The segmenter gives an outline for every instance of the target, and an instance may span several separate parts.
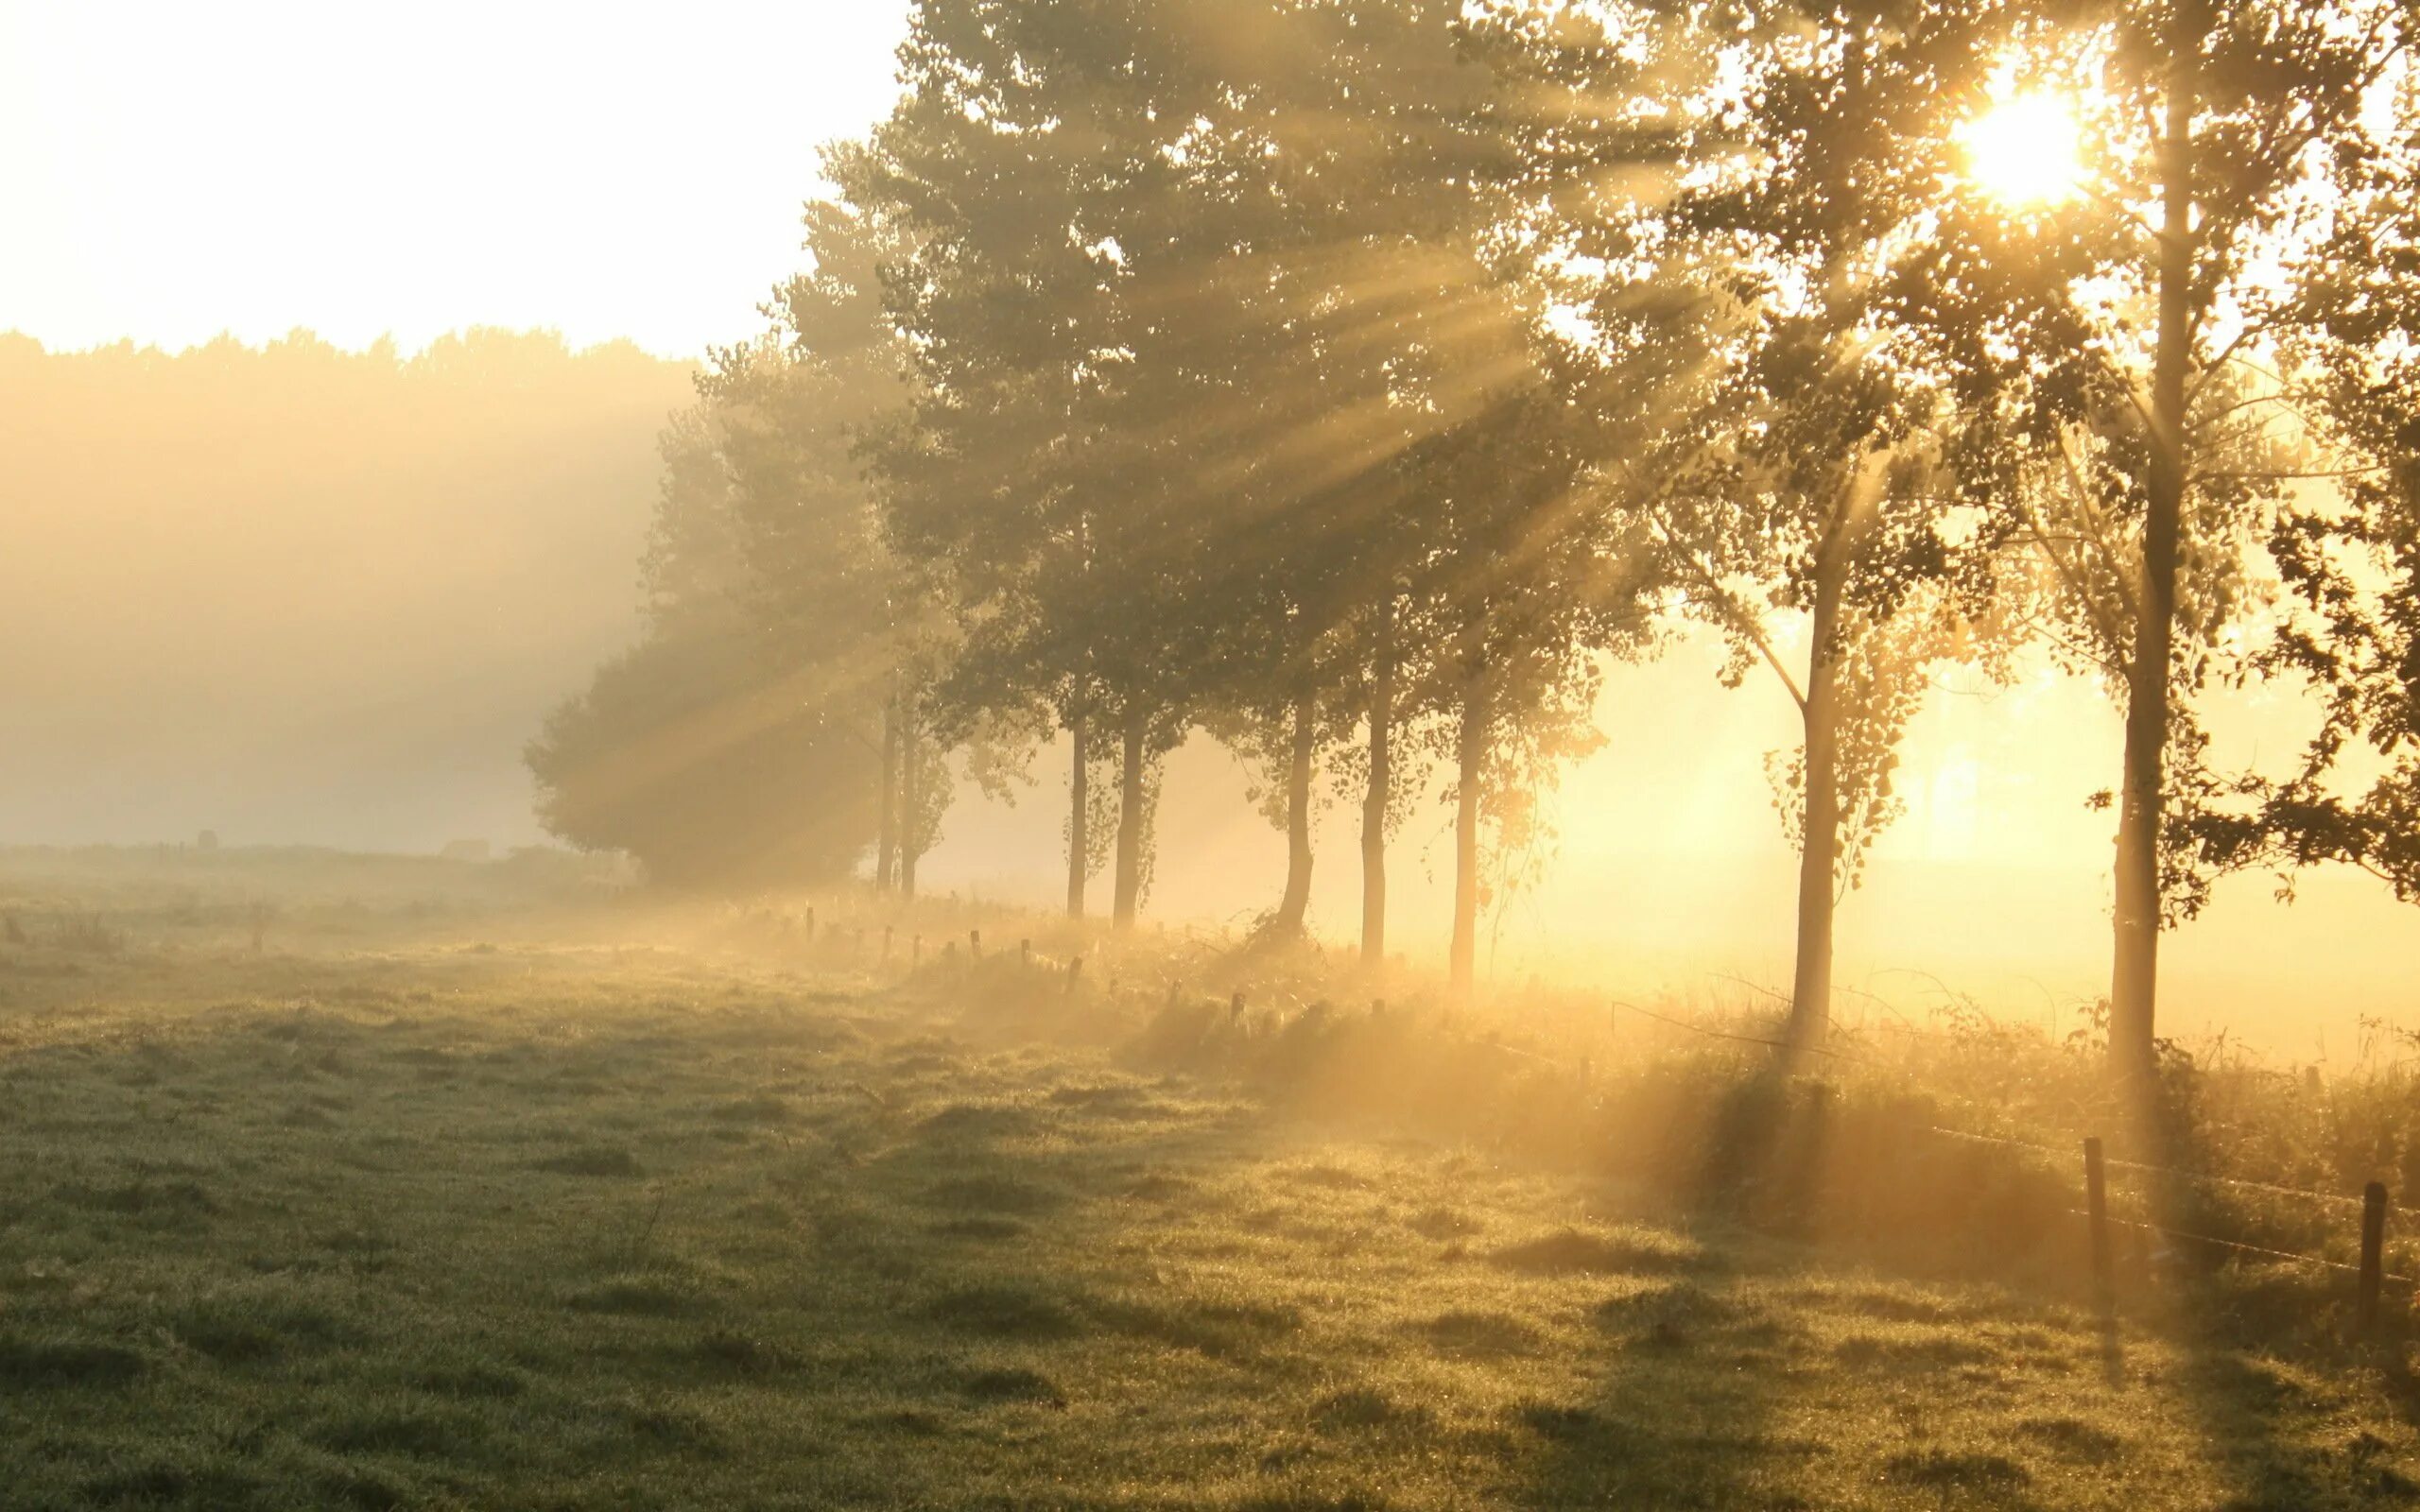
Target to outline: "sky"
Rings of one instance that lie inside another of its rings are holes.
[[[817,191],[817,147],[868,126],[892,98],[891,55],[905,28],[905,0],[687,0],[683,4],[320,0],[0,0],[0,331],[18,329],[58,351],[131,339],[178,350],[226,332],[257,343],[302,326],[354,350],[390,334],[406,351],[468,324],[556,328],[576,347],[625,336],[658,355],[689,356],[753,332],[755,304],[800,263],[799,204]]]

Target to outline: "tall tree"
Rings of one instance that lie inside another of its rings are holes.
[[[951,744],[936,728],[932,692],[953,659],[955,636],[933,577],[891,547],[883,500],[872,485],[860,454],[906,412],[911,398],[906,341],[885,308],[879,267],[905,249],[881,220],[831,202],[807,206],[805,248],[813,267],[781,286],[767,310],[773,328],[756,342],[717,351],[700,388],[716,407],[748,577],[749,606],[773,635],[794,645],[796,662],[821,669],[822,707],[857,709],[882,772],[873,878],[878,890],[914,892],[915,862],[935,842],[952,793],[944,763]],[[838,163],[862,149],[845,146],[832,149]]]
[[[1727,682],[1768,668],[1800,714],[1801,740],[1771,763],[1786,829],[1801,855],[1790,1014],[1793,1043],[1820,1039],[1829,1020],[1835,909],[1856,883],[1865,845],[1891,815],[1895,746],[1931,661],[1961,644],[1959,602],[1978,600],[1977,570],[1991,559],[1989,517],[1943,483],[1941,377],[1891,336],[1885,303],[1902,264],[1923,256],[1939,91],[1978,68],[1990,34],[1951,7],[1901,7],[1888,19],[1859,9],[1666,8],[1632,7],[1612,35],[1564,23],[1530,50],[1547,78],[1620,68],[1625,36],[1656,39],[1656,60],[1628,118],[1582,120],[1557,143],[1548,235],[1564,256],[1566,296],[1589,327],[1613,486],[1642,514],[1656,564],[1645,575],[1728,641]]]
[[[2411,129],[2402,68],[2410,12],[2393,0],[2112,0],[2088,6],[2009,4],[2003,24],[2010,44],[1989,83],[2003,97],[2032,89],[2068,101],[2079,118],[2084,169],[2076,194],[2025,207],[1993,200],[1988,179],[1941,209],[1936,260],[1908,288],[1897,317],[1952,359],[1969,412],[2036,450],[2055,482],[2033,535],[2062,585],[2079,635],[2112,647],[2126,718],[2116,842],[2111,1050],[2118,1072],[2144,1080],[2154,1066],[2159,935],[2204,896],[2193,842],[2204,808],[2228,786],[2206,774],[2194,698],[2221,664],[2228,629],[2261,603],[2239,590],[2250,555],[2291,510],[2300,466],[2276,460],[2276,444],[2308,436],[2358,450],[2384,439],[2303,401],[2318,351],[2352,346],[2356,365],[2381,353],[2344,323],[2342,254],[2368,266],[2373,238],[2403,212],[2366,181]]]
[[[918,382],[913,412],[873,453],[892,501],[893,540],[948,584],[968,635],[944,697],[957,711],[1046,711],[1069,738],[1068,910],[1080,916],[1095,855],[1090,797],[1094,761],[1115,752],[1121,867],[1116,912],[1129,918],[1140,899],[1149,770],[1182,724],[1184,546],[1200,532],[1168,528],[1171,485],[1184,460],[1168,443],[1182,369],[1138,358],[1153,329],[1139,293],[1151,217],[1172,205],[1190,113],[1183,77],[1146,65],[1171,58],[1152,7],[1104,3],[1039,9],[994,0],[925,0],[914,9],[901,61],[908,93],[867,153],[839,165],[849,198],[904,228],[916,245],[886,271],[893,317],[913,333]]]
[[[854,647],[772,633],[754,607],[757,594],[719,410],[704,404],[677,418],[664,437],[664,488],[643,568],[648,632],[636,647],[601,667],[587,688],[554,710],[526,756],[540,787],[540,816],[550,832],[582,849],[617,850],[638,858],[657,884],[701,887],[817,885],[842,877],[872,839],[880,775],[863,729],[869,713],[846,666]]]

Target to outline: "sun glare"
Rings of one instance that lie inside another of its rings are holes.
[[[2055,203],[2074,196],[2083,180],[2080,131],[2074,110],[2067,101],[2048,94],[2018,94],[2000,100],[1961,128],[1959,135],[1967,156],[1967,170],[1971,180],[1997,199],[2014,207]]]

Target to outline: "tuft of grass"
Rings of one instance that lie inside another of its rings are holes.
[[[2126,1446],[2121,1435],[2071,1415],[2025,1418],[2014,1423],[2016,1433],[2062,1455],[2086,1462],[2103,1462],[2118,1459]]]
[[[576,1148],[534,1162],[537,1169],[555,1174],[582,1177],[610,1178],[630,1178],[644,1176],[644,1169],[635,1155],[627,1148],[615,1145],[594,1144]]]
[[[927,1300],[921,1309],[923,1317],[954,1331],[992,1337],[1042,1340],[1070,1337],[1081,1332],[1081,1321],[1072,1310],[1054,1297],[1022,1285],[995,1282],[952,1289]]]
[[[1105,1326],[1123,1333],[1221,1360],[1250,1357],[1276,1340],[1296,1332],[1303,1327],[1300,1310],[1287,1305],[1208,1301],[1196,1299],[1167,1300],[1128,1298],[1104,1301],[1095,1311]]]
[[[332,1451],[346,1454],[397,1455],[413,1458],[442,1459],[458,1453],[480,1435],[476,1419],[465,1415],[409,1403],[374,1406],[340,1414],[313,1431],[312,1440]]]
[[[999,1215],[1029,1216],[1044,1213],[1064,1205],[1065,1194],[1016,1177],[988,1174],[946,1179],[933,1185],[926,1193],[927,1200],[941,1208],[966,1212]]]
[[[64,1184],[53,1188],[53,1196],[58,1202],[90,1211],[115,1214],[155,1225],[174,1225],[197,1221],[216,1214],[221,1210],[201,1184],[189,1178],[163,1181],[138,1178],[108,1185]]]
[[[1495,1250],[1490,1258],[1499,1266],[1531,1275],[1600,1275],[1654,1273],[1688,1269],[1703,1263],[1703,1253],[1692,1246],[1675,1244],[1668,1235],[1654,1238],[1616,1237],[1568,1228]]]
[[[958,1383],[961,1394],[972,1400],[984,1402],[1025,1402],[1055,1407],[1066,1406],[1066,1399],[1055,1383],[1040,1372],[1022,1367],[995,1367],[972,1372]]]
[[[2032,1477],[2022,1466],[2001,1454],[1930,1449],[1893,1455],[1884,1463],[1885,1474],[1893,1481],[1936,1491],[1999,1492],[2030,1485]]]
[[[942,1221],[932,1226],[931,1232],[942,1237],[994,1241],[1011,1240],[1027,1235],[1029,1225],[1016,1219],[989,1214],[977,1214]]]
[[[786,1348],[764,1338],[727,1329],[715,1329],[700,1336],[686,1351],[690,1357],[712,1370],[753,1377],[772,1376],[797,1367],[797,1359]]]
[[[1533,1349],[1540,1342],[1537,1331],[1523,1321],[1501,1314],[1456,1309],[1440,1314],[1421,1325],[1419,1331],[1438,1351],[1450,1355],[1486,1358],[1523,1353]]]
[[[1427,1429],[1435,1416],[1427,1407],[1416,1404],[1407,1405],[1374,1388],[1362,1386],[1335,1391],[1314,1401],[1309,1419],[1322,1432],[1332,1434],[1378,1429]]]
[[[576,1311],[666,1318],[683,1316],[695,1310],[700,1302],[694,1292],[661,1276],[643,1274],[614,1276],[571,1292],[565,1302]]]
[[[0,1389],[24,1390],[76,1388],[122,1388],[132,1384],[146,1370],[146,1358],[132,1349],[88,1340],[50,1337],[26,1338],[0,1333]]]

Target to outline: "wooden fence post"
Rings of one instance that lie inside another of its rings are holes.
[[[2383,1271],[2383,1243],[2389,1195],[2383,1182],[2373,1180],[2365,1187],[2356,1328],[2363,1338],[2372,1335],[2376,1330]]]
[[[969,947],[970,956],[977,959],[980,959],[981,950],[981,933],[979,928],[969,930]]]
[[[1029,966],[1031,957],[1031,943],[1029,938],[1020,938],[1020,965]]]
[[[1065,993],[1072,996],[1077,991],[1082,966],[1082,957],[1079,954],[1070,958],[1065,978]]]
[[[2084,1153],[2091,1257],[2096,1299],[2106,1316],[2113,1304],[2110,1243],[2108,1230],[2102,1142],[2096,1136],[2084,1141]]]
[[[887,966],[891,958],[893,935],[893,926],[886,925],[883,931],[882,964]]]

